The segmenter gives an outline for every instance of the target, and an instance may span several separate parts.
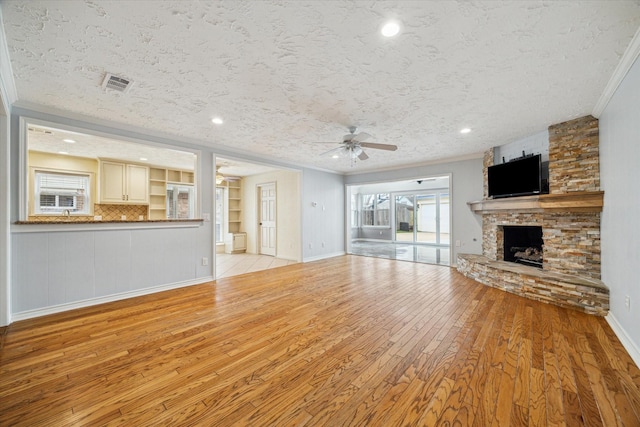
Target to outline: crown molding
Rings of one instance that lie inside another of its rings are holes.
[[[622,57],[603,92],[593,109],[592,115],[597,118],[601,115],[623,80],[637,59],[640,54],[640,27],[622,56]]]

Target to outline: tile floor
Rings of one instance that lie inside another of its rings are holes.
[[[450,265],[450,252],[448,248],[397,243],[359,241],[353,241],[351,249],[354,255],[368,256],[439,265]],[[295,261],[277,258],[269,256],[253,254],[234,254],[218,253],[216,264],[216,279],[222,278],[298,263]]]
[[[292,264],[297,263],[297,261],[282,259],[269,256],[253,254],[234,254],[218,253],[216,256],[216,279],[227,277],[234,276],[251,272],[269,269]]]
[[[351,254],[358,255],[376,257],[440,265],[450,266],[450,251],[449,247],[439,247],[401,243],[361,241],[352,241],[351,246]]]

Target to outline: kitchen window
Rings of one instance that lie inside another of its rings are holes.
[[[90,175],[61,173],[35,170],[34,208],[34,214],[62,215],[68,211],[71,214],[81,214],[86,215],[90,214],[91,201],[90,194]]]

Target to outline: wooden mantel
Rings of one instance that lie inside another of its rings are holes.
[[[559,212],[601,212],[603,207],[603,201],[604,191],[581,192],[569,192],[561,194],[548,194],[484,200],[479,201],[467,202],[471,210],[475,213],[483,214],[502,211],[509,211],[542,212],[552,211]]]

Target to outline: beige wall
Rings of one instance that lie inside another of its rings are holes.
[[[243,227],[247,234],[247,253],[258,253],[258,221],[257,188],[258,184],[276,183],[276,206],[277,224],[276,237],[277,241],[276,254],[278,258],[301,261],[301,217],[300,174],[292,171],[280,171],[271,173],[260,174],[243,178]]]

